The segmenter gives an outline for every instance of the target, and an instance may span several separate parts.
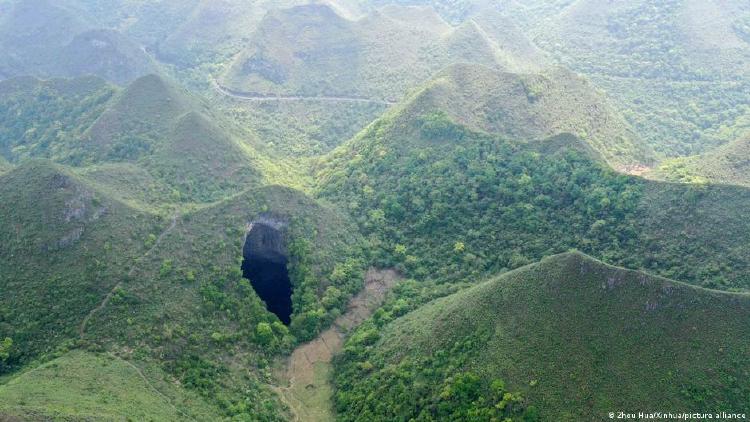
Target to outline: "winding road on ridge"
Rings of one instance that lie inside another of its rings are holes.
[[[390,106],[397,103],[394,101],[371,99],[359,97],[335,96],[300,96],[278,95],[258,95],[258,94],[236,91],[223,86],[214,79],[211,80],[212,85],[217,92],[223,95],[245,101],[254,101],[258,102],[271,101],[307,101],[330,102],[340,102],[363,103],[377,104]]]

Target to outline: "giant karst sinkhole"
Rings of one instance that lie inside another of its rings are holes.
[[[261,222],[255,222],[248,233],[243,250],[243,262],[242,266],[243,276],[250,280],[251,284],[258,295],[265,303],[268,310],[276,315],[283,324],[289,325],[292,312],[292,286],[287,269],[288,255],[283,234],[280,228]]]

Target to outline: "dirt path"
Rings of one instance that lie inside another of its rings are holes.
[[[330,102],[343,102],[366,103],[389,105],[397,104],[392,101],[355,97],[335,96],[300,96],[278,95],[257,95],[249,93],[245,93],[232,90],[221,85],[213,79],[212,84],[216,91],[223,95],[246,101],[254,101],[258,102],[269,101],[307,101]]]
[[[82,341],[84,339],[86,326],[92,317],[106,306],[116,291],[121,287],[123,282],[119,281],[104,298],[99,305],[88,313],[80,325],[79,330],[79,337]],[[154,243],[151,248],[146,251],[143,255],[136,260],[136,263],[147,257],[156,249],[167,234],[176,227],[176,226],[179,215],[174,213],[170,226],[161,233]],[[132,276],[139,267],[135,264],[128,273],[128,277]]]
[[[330,384],[330,378],[332,374],[332,357],[342,350],[345,336],[367,319],[382,304],[388,291],[399,281],[400,277],[394,270],[380,270],[370,269],[366,275],[364,289],[351,300],[346,313],[335,320],[331,328],[323,332],[314,340],[298,347],[284,364],[281,376],[288,386],[276,388],[285,403],[290,407],[294,421],[307,422],[333,421],[332,400],[332,388]]]

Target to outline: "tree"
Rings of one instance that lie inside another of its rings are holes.
[[[269,345],[274,339],[274,334],[271,325],[265,322],[257,323],[256,330],[256,337],[259,344],[265,345]]]
[[[1,342],[0,343],[0,362],[4,363],[9,359],[10,355],[10,349],[12,348],[13,342],[11,338],[7,337]]]

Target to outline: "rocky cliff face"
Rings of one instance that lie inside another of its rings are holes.
[[[287,250],[283,230],[286,224],[279,220],[268,217],[262,217],[248,225],[248,231],[247,236],[243,250],[243,255],[246,260],[255,260],[270,261],[278,264],[287,262]]]

